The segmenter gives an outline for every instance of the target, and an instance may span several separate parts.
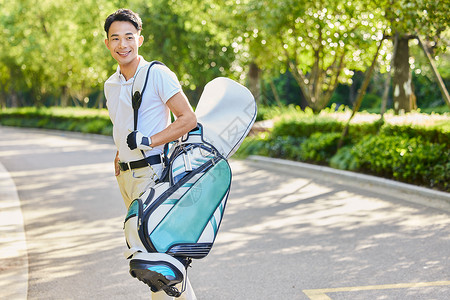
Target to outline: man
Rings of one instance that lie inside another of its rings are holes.
[[[175,74],[165,66],[155,64],[150,71],[146,90],[143,95],[138,117],[137,131],[134,131],[133,112],[131,100],[132,86],[136,72],[148,63],[137,53],[145,38],[141,34],[142,22],[139,16],[131,10],[121,9],[106,18],[104,29],[107,36],[105,43],[111,54],[118,64],[117,70],[105,83],[104,89],[109,113],[113,126],[113,138],[118,150],[114,161],[115,173],[126,207],[144,191],[155,184],[155,180],[160,176],[163,168],[161,157],[163,150],[164,144],[175,140],[187,133],[197,125],[196,117],[186,97],[183,92]],[[195,295],[187,278],[187,289],[179,299],[196,299]],[[162,292],[152,293],[152,299],[173,299]],[[170,111],[174,114],[176,120],[170,124]],[[145,152],[146,160],[142,155],[141,150]]]

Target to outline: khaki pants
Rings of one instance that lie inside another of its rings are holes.
[[[149,188],[155,185],[155,180],[160,177],[163,169],[162,164],[152,165],[152,167],[147,167],[131,170],[124,171],[120,171],[120,174],[116,178],[118,182],[121,193],[127,209],[130,205],[132,201],[140,196],[140,194],[147,190]]]
[[[116,178],[118,182],[121,193],[127,210],[133,200],[137,198],[145,191],[149,188],[155,185],[155,180],[160,177],[163,169],[162,164],[158,164],[151,167],[146,167],[132,170],[122,171],[120,173]],[[186,291],[178,298],[168,296],[163,290],[154,294],[152,291],[150,300],[195,300],[197,299],[188,278],[186,278]],[[183,284],[179,283],[176,287],[181,290]]]

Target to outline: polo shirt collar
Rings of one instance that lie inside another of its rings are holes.
[[[135,73],[133,77],[128,80],[128,82],[133,82],[136,75],[139,70],[146,65],[149,64],[141,55],[138,55],[139,60],[139,64]],[[127,82],[125,78],[121,73],[120,70],[120,66],[117,66],[117,68],[116,73],[119,79],[119,81],[124,82],[124,83]]]

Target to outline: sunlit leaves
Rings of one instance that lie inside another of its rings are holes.
[[[206,82],[217,76],[228,76],[245,82],[249,64],[257,64],[267,77],[284,72],[289,68],[306,87],[305,94],[315,95],[314,101],[328,97],[336,82],[349,84],[355,71],[364,71],[373,57],[377,44],[383,37],[383,32],[390,38],[399,30],[407,34],[422,34],[432,48],[434,56],[440,57],[439,63],[444,67],[446,61],[444,40],[449,40],[448,30],[449,26],[448,1],[436,0],[318,0],[310,1],[288,0],[194,0],[190,1],[160,0],[145,1],[131,0],[80,0],[76,1],[44,0],[37,2],[33,0],[0,0],[0,32],[2,39],[0,46],[0,88],[2,92],[26,91],[34,98],[51,96],[57,100],[64,93],[82,101],[93,92],[101,93],[104,80],[115,70],[116,63],[109,55],[104,45],[103,23],[106,16],[121,7],[128,7],[140,13],[144,23],[143,33],[145,41],[139,52],[148,60],[161,60],[175,71],[186,89],[200,90]],[[389,68],[393,42],[385,41],[380,51],[379,63],[381,72]],[[418,68],[422,60],[413,51],[415,72],[426,72],[426,67]],[[316,102],[318,109],[324,104]]]
[[[66,1],[58,0],[41,0],[37,6],[35,1],[29,0],[21,1],[8,1],[8,5],[3,5],[0,14],[0,28],[9,43],[7,50],[1,48],[0,60],[8,69],[11,76],[10,89],[17,91],[26,90],[31,91],[31,96],[38,103],[45,96],[53,95],[58,97],[64,93],[78,99],[83,99],[92,92],[92,89],[97,89],[102,86],[106,74],[104,57],[106,53],[103,44],[103,36],[99,35],[105,15],[103,9],[111,6],[98,4],[95,0]]]
[[[142,33],[145,38],[144,45],[140,48],[140,52],[147,60],[161,60],[175,71],[184,87],[191,90],[201,89],[210,80],[219,76],[225,76],[234,77],[230,67],[234,60],[234,52],[228,41],[226,33],[220,28],[222,19],[227,17],[222,15],[222,8],[218,1],[198,0],[190,1],[188,6],[185,1],[157,0],[145,4],[140,1],[130,1],[131,8],[139,13],[144,23]]]
[[[373,56],[378,41],[382,40],[386,25],[380,20],[381,10],[361,1],[356,2],[342,1],[315,1],[303,2],[290,0],[274,1],[266,1],[248,0],[240,8],[242,17],[246,22],[247,26],[240,36],[243,43],[249,45],[248,50],[251,57],[261,67],[269,70],[277,66],[290,66],[292,72],[297,80],[308,103],[315,109],[321,109],[327,102],[338,82],[348,82],[353,74],[348,70],[364,70]]]

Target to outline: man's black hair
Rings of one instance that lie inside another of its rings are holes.
[[[109,15],[105,21],[104,28],[108,39],[108,35],[111,24],[115,21],[127,21],[133,24],[133,25],[138,31],[142,30],[142,21],[138,14],[128,9],[120,9],[115,12]]]

